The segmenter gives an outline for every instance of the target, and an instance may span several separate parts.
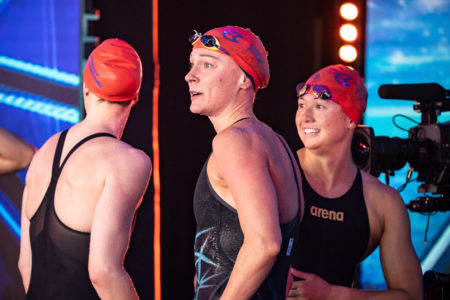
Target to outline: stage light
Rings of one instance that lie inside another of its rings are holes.
[[[0,201],[0,216],[5,222],[5,223],[9,225],[10,229],[14,232],[16,236],[20,239],[20,223],[16,221],[13,217],[3,205]]]
[[[365,20],[364,16],[365,6],[365,1],[347,1],[343,0],[339,6],[339,13],[337,13],[339,37],[340,42],[338,46],[337,55],[342,63],[351,64],[353,68],[360,69],[362,61],[364,58],[363,45],[364,33],[365,28],[364,25]],[[358,57],[360,53],[362,53],[362,57]]]
[[[339,51],[339,55],[340,59],[344,61],[349,63],[355,61],[358,55],[355,47],[351,45],[344,45],[340,47]]]
[[[0,55],[0,67],[7,68],[19,72],[47,79],[58,83],[75,87],[79,86],[80,82],[80,78],[78,75],[72,74],[59,70],[55,68],[51,68],[28,62],[23,61],[18,59]]]
[[[29,94],[24,92],[6,91],[2,90],[2,85],[0,85],[0,104],[16,107],[16,108],[35,113],[73,124],[80,122],[80,114],[78,109],[69,105],[59,103],[53,100]]]
[[[358,31],[356,27],[352,24],[345,24],[340,27],[340,31],[339,32],[342,39],[348,42],[352,42],[355,41],[358,35]]]
[[[358,8],[355,4],[348,2],[345,3],[340,6],[340,11],[341,17],[345,19],[350,21],[356,19],[358,16],[359,12]]]

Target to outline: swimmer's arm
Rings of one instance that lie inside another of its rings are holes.
[[[139,299],[133,283],[123,264],[125,255],[128,248],[134,214],[141,201],[148,184],[151,171],[151,161],[143,152],[137,150],[131,158],[126,155],[119,154],[115,157],[110,170],[104,184],[104,188],[95,211],[91,231],[91,239],[89,259],[89,275],[95,289],[101,299]]]
[[[33,156],[36,151],[36,149],[27,142],[6,130],[0,127],[0,175],[6,174],[13,173],[26,168],[30,163]]]
[[[421,266],[412,244],[411,239],[410,220],[403,200],[398,192],[389,186],[383,185],[383,189],[380,189],[380,194],[378,198],[384,199],[383,203],[384,207],[383,211],[384,227],[380,242],[380,258],[381,264],[388,289],[385,295],[392,295],[392,299],[423,299],[423,282]]]
[[[250,299],[270,272],[280,250],[281,244],[281,233],[279,223],[277,199],[275,188],[269,172],[267,159],[261,149],[254,149],[246,136],[238,131],[228,131],[227,135],[216,136],[213,145],[213,154],[212,158],[220,176],[224,179],[230,190],[238,212],[240,225],[244,235],[244,242],[239,252],[229,280],[221,299]]]

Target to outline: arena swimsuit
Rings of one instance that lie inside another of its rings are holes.
[[[326,198],[321,196],[313,190],[306,179],[300,166],[302,177],[303,194],[305,201],[305,213],[299,229],[299,235],[291,255],[291,263],[294,268],[304,272],[313,273],[324,279],[329,283],[351,287],[355,270],[357,265],[363,258],[368,246],[370,232],[368,216],[364,198],[361,173],[359,168],[351,188],[343,195],[336,198]]]
[[[76,144],[70,151],[60,167],[61,155],[67,131],[61,133],[57,145],[53,162],[51,181],[42,202],[34,215],[30,220],[30,238],[32,253],[32,272],[28,291],[26,299],[89,299],[100,299],[90,281],[88,271],[88,261],[90,238],[90,233],[81,232],[71,229],[62,223],[56,214],[54,206],[54,199],[56,186],[64,165],[75,150],[90,139],[106,136],[116,138],[108,133],[96,133],[85,138]]]
[[[197,182],[194,197],[194,212],[197,223],[197,231],[194,248],[195,253],[196,283],[195,300],[219,299],[227,283],[238,254],[243,242],[243,234],[239,224],[237,211],[223,200],[213,189],[207,175],[207,167],[208,159],[204,165]],[[288,223],[280,225],[282,236],[282,243],[280,252],[269,274],[251,299],[276,300],[285,298],[286,280],[290,264],[289,257],[300,216],[300,192],[296,172],[293,161],[287,147],[280,137],[280,140],[289,156],[297,185],[299,209],[294,219]]]

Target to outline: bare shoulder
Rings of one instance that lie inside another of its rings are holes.
[[[262,142],[257,133],[248,128],[233,127],[229,127],[216,135],[212,143],[212,154],[210,158],[210,171],[221,177],[234,176],[237,168],[248,171],[260,166],[264,166],[267,162],[267,156],[264,152],[265,147],[261,144]]]
[[[26,182],[28,182],[34,177],[38,178],[42,178],[41,174],[49,174],[48,170],[50,170],[53,160],[54,154],[61,132],[59,132],[50,137],[39,149],[35,154],[32,159],[26,175]]]
[[[213,140],[213,147],[232,146],[246,146],[249,141],[250,134],[247,129],[243,128],[235,127],[230,127],[218,133]]]
[[[100,145],[102,154],[98,156],[108,167],[132,177],[137,176],[141,176],[146,173],[150,173],[152,168],[152,164],[150,159],[146,153],[141,150],[137,149],[122,141],[114,139],[109,139]]]
[[[376,194],[380,193],[385,196],[389,197],[393,197],[400,196],[399,192],[397,190],[390,186],[383,183],[377,178],[370,174],[362,170],[361,169],[361,173],[363,182],[363,186],[369,190],[371,192]]]
[[[262,150],[266,148],[264,146],[265,140],[262,134],[257,130],[251,126],[247,126],[245,127],[230,127],[218,133],[213,140],[213,153],[219,154],[223,153],[230,154],[259,155],[263,153]]]
[[[53,154],[55,150],[57,144],[62,132],[58,132],[50,137],[39,149],[36,154],[39,155],[46,155],[46,153],[50,151]]]
[[[95,149],[95,145],[93,145],[95,156],[101,160],[96,167],[103,171],[104,181],[104,188],[103,192],[112,195],[123,203],[127,203],[131,207],[135,207],[140,201],[148,185],[152,169],[151,159],[141,150],[137,149],[122,141],[115,139],[111,139],[105,138],[104,143],[99,143],[99,149]]]
[[[364,194],[366,200],[371,206],[376,207],[378,211],[387,212],[394,210],[396,211],[401,210],[405,210],[405,206],[402,198],[397,190],[392,187],[387,185],[383,183],[377,178],[371,175],[364,171],[361,171],[362,178],[363,182]]]

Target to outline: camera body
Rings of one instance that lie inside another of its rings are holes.
[[[418,172],[417,181],[422,183],[418,189],[418,193],[432,193],[448,200],[450,193],[450,122],[438,123],[437,118],[441,111],[450,111],[449,91],[443,89],[439,84],[380,85],[379,94],[382,98],[394,98],[418,101],[414,105],[414,110],[422,113],[421,123],[409,129],[407,139],[395,137],[375,136],[373,128],[359,124],[355,131],[352,144],[352,154],[355,164],[360,168],[377,177],[383,172],[388,176],[394,175],[394,171],[401,169],[407,162],[414,171]],[[409,99],[405,97],[414,97]]]
[[[439,123],[426,125],[420,125],[409,130],[409,140],[418,145],[415,149],[419,150],[415,157],[408,161],[413,169],[418,172],[418,176],[417,180],[424,183],[420,186],[418,192],[423,193],[450,195],[450,121],[442,124]]]
[[[393,171],[401,169],[407,162],[418,174],[417,181],[424,182],[421,186],[419,192],[423,193],[427,192],[435,194],[450,194],[450,121],[442,124],[439,123],[426,125],[419,125],[409,129],[408,139],[404,139],[396,137],[375,136],[372,128],[364,125],[359,125],[355,130],[352,147],[352,153],[355,163],[362,169],[377,177],[382,173],[392,174]]]

